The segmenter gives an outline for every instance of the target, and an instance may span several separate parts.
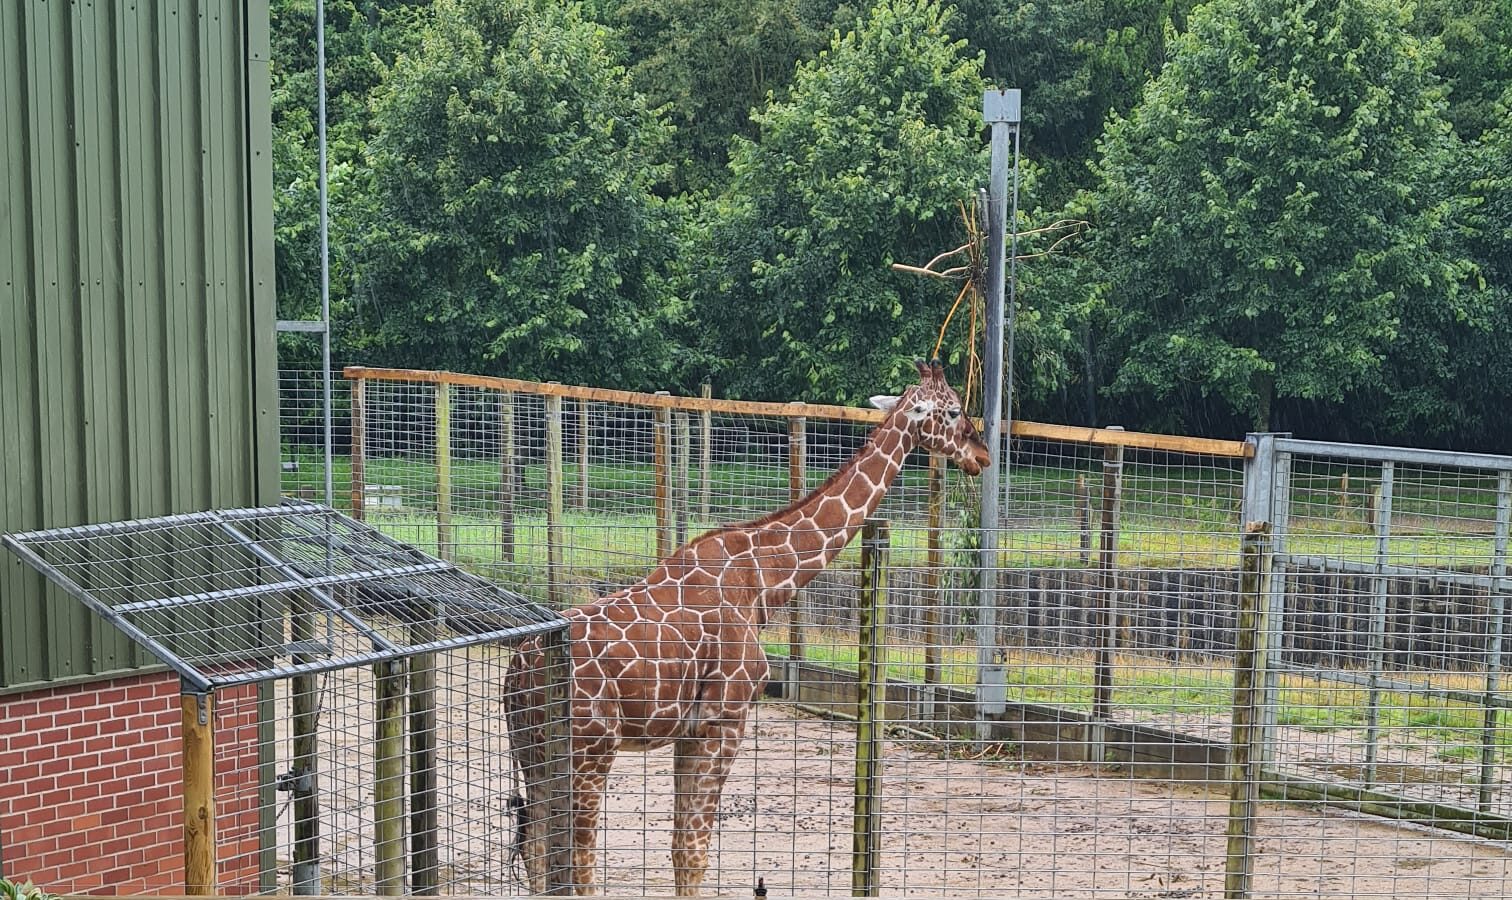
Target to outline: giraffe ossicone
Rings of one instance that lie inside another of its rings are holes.
[[[595,832],[608,774],[618,752],[674,747],[674,814],[671,855],[677,896],[697,896],[708,864],[708,846],[723,786],[743,739],[751,709],[765,686],[770,670],[758,637],[771,609],[783,605],[836,557],[879,505],[911,452],[919,447],[945,456],[968,474],[977,475],[993,459],[938,364],[918,362],[919,381],[898,396],[878,395],[871,403],[887,413],[858,451],[816,490],[787,507],[745,523],[717,528],[676,549],[635,585],[568,610],[570,651],[571,884],[579,896],[594,893]],[[537,813],[546,804],[543,657],[536,644],[527,644],[513,659],[506,679],[505,702],[511,749],[527,790],[522,852],[532,892],[545,891],[547,824]]]

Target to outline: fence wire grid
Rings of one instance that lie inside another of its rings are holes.
[[[705,892],[744,895],[760,879],[774,892],[1043,897],[1508,897],[1512,830],[1504,661],[1509,459],[1251,437],[1247,446],[1016,426],[993,567],[983,568],[976,480],[916,452],[874,515],[889,526],[868,552],[859,537],[760,631],[772,675],[721,793]],[[705,530],[774,512],[820,484],[865,442],[871,423],[827,408],[733,403],[365,369],[338,394],[335,504],[391,535],[560,609],[635,584],[661,557]],[[619,755],[597,824],[596,880],[609,893],[670,893],[674,787],[671,751]],[[285,493],[317,499],[322,486],[317,373],[287,372],[283,377]]]

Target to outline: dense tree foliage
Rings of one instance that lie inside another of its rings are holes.
[[[667,367],[671,350],[662,337],[672,308],[662,288],[668,233],[654,188],[664,173],[662,146],[668,132],[609,55],[604,28],[561,6],[516,0],[439,0],[413,51],[402,53],[372,100],[375,133],[367,149],[375,190],[356,289],[369,349],[383,359],[425,358],[430,364],[526,376],[548,371],[563,379],[649,386]]]
[[[763,104],[769,94],[782,95],[791,80],[797,63],[812,56],[829,42],[833,5],[819,0],[628,0],[603,4],[602,17],[618,27],[630,60],[633,83],[657,108],[665,108],[677,130],[671,150],[677,188],[707,189],[722,182],[732,135],[755,136],[748,113]]]
[[[1375,382],[1409,315],[1439,317],[1423,309],[1455,304],[1462,269],[1435,238],[1450,211],[1437,198],[1435,173],[1452,163],[1451,149],[1425,56],[1407,29],[1407,15],[1392,0],[1332,0],[1327,4],[1284,0],[1216,0],[1194,11],[1190,31],[1178,39],[1170,61],[1129,116],[1112,123],[1096,160],[1097,184],[1087,201],[1096,226],[1089,250],[1110,309],[1117,364],[1110,389],[1176,415],[1187,395],[1214,396],[1262,429],[1272,426],[1276,398],[1340,402]]]
[[[986,160],[978,133],[983,87],[978,64],[946,30],[947,13],[938,5],[918,0],[885,0],[797,74],[788,100],[774,101],[756,115],[758,138],[736,140],[728,186],[711,211],[705,258],[714,265],[694,308],[716,358],[728,363],[720,382],[745,395],[804,396],[853,402],[906,378],[910,360],[927,352],[943,312],[940,287],[889,271],[892,261],[926,261],[955,240],[961,228],[953,206],[972,193]]]
[[[1512,374],[1512,125],[1512,0],[1006,0],[585,0],[327,0],[332,276],[338,359],[499,372],[540,379],[694,391],[701,380],[743,397],[847,401],[902,385],[908,358],[929,351],[953,286],[890,271],[890,262],[921,262],[964,240],[957,204],[971,199],[987,175],[980,92],[988,83],[1024,89],[1024,229],[1062,218],[1088,221],[1086,234],[1041,257],[1053,234],[1028,240],[1019,273],[1018,412],[1048,419],[1231,435],[1261,425],[1305,434],[1512,450],[1512,428],[1497,414]],[[280,316],[309,316],[318,300],[313,0],[272,0],[276,257]]]

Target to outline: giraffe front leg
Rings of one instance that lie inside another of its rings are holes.
[[[571,881],[575,895],[588,896],[595,894],[596,831],[608,778],[617,751],[617,742],[606,736],[588,739],[574,749],[573,758],[571,833]]]
[[[706,737],[678,740],[675,749],[674,772],[675,777],[674,826],[671,851],[677,897],[697,897],[708,866],[708,848],[723,787],[741,743],[744,721],[710,728],[714,733]]]

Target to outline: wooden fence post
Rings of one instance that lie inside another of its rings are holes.
[[[706,407],[700,414],[701,433],[700,456],[699,520],[705,527],[709,524],[711,516],[711,481],[713,457],[713,444],[712,411]],[[712,400],[712,386],[705,383],[700,390],[704,400]]]
[[[404,794],[403,776],[404,762],[403,719],[404,665],[400,659],[375,663],[373,668],[376,685],[374,712],[374,772],[373,795],[374,837],[374,871],[376,894],[380,896],[401,896],[404,892]]]
[[[589,505],[589,491],[590,479],[589,470],[592,429],[589,402],[586,398],[578,401],[579,423],[578,450],[578,489],[575,507],[585,511]]]
[[[1091,493],[1086,473],[1078,473],[1075,484],[1075,501],[1077,515],[1081,561],[1084,566],[1090,566],[1092,557],[1092,536]]]
[[[451,418],[450,385],[444,381],[438,381],[435,386],[435,433],[434,446],[437,481],[436,508],[438,557],[449,560],[454,557],[454,536],[451,524],[451,485],[450,424]]]
[[[670,462],[671,440],[670,432],[671,412],[668,407],[657,407],[654,414],[653,437],[653,454],[655,489],[656,555],[658,560],[665,558],[674,549],[675,533],[672,521],[670,496],[671,484]],[[657,391],[657,396],[670,396],[668,391]]]
[[[546,530],[548,581],[548,600],[553,605],[561,605],[565,600],[563,561],[563,492],[563,442],[562,397],[549,394],[546,398],[546,485],[547,489]]]
[[[317,790],[319,763],[318,728],[320,701],[318,675],[300,674],[293,677],[290,684],[292,746],[291,773],[294,777],[291,786],[293,843],[292,892],[297,895],[317,895],[325,893],[320,870],[321,853],[320,846],[321,823],[319,799]],[[318,661],[324,648],[316,645],[316,616],[311,602],[300,593],[290,600],[290,634],[294,649],[291,660],[295,665],[306,665]]]
[[[675,471],[674,492],[674,520],[676,535],[675,546],[682,546],[688,539],[689,524],[690,472],[691,439],[689,421],[687,413],[679,411],[674,416]]]
[[[440,883],[438,796],[437,694],[436,653],[428,652],[413,656],[410,661],[409,688],[410,800],[411,892],[416,895],[437,896]],[[439,636],[439,609],[434,599],[419,604],[425,614],[424,619],[410,626],[410,641],[413,647],[435,642]]]
[[[1487,600],[1491,619],[1489,630],[1489,656],[1486,675],[1478,798],[1478,810],[1490,812],[1496,780],[1497,735],[1499,719],[1498,701],[1501,696],[1507,632],[1507,613],[1506,594],[1493,587]],[[1512,529],[1512,472],[1499,473],[1493,541],[1493,554],[1489,573],[1494,579],[1506,576],[1509,533]]]
[[[185,891],[187,895],[212,895],[217,893],[216,818],[214,796],[214,752],[213,695],[208,692],[186,690],[181,695],[181,733],[183,780],[183,816]]]
[[[1390,580],[1385,571],[1388,561],[1393,499],[1394,463],[1385,460],[1381,465],[1381,481],[1375,492],[1374,515],[1375,552],[1371,612],[1367,637],[1367,686],[1365,754],[1363,780],[1366,788],[1374,787],[1379,739],[1380,680],[1383,672]]]
[[[570,739],[571,731],[570,665],[571,655],[566,628],[542,636],[541,642],[542,664],[545,680],[543,693],[544,709],[543,737],[547,808],[536,814],[545,815],[547,824],[546,895],[571,895],[575,893],[571,870],[573,806]]]
[[[1092,755],[1091,763],[1103,762],[1103,727],[1112,715],[1113,672],[1117,651],[1118,583],[1117,560],[1124,449],[1119,443],[1105,447],[1103,470],[1099,564],[1099,585],[1100,597],[1094,677]],[[1109,430],[1122,430],[1111,425]]]
[[[886,520],[870,518],[863,523],[860,570],[860,595],[858,599],[858,687],[853,836],[852,896],[877,897],[881,839],[881,805],[880,785],[883,718],[886,686],[885,638],[887,598],[887,566],[889,527]]]
[[[940,608],[943,590],[944,556],[943,540],[944,532],[946,465],[945,457],[931,452],[929,456],[928,483],[928,522],[926,583],[925,588],[924,630],[925,636],[923,681],[927,685],[938,685],[940,681]]]
[[[516,540],[515,524],[516,482],[518,464],[514,423],[514,394],[503,390],[500,394],[500,480],[499,495],[500,553],[502,561],[513,562],[515,558]]]
[[[1235,636],[1234,691],[1231,738],[1227,771],[1230,793],[1225,874],[1225,900],[1246,900],[1250,895],[1254,856],[1254,833],[1261,778],[1261,755],[1258,743],[1263,738],[1259,712],[1262,705],[1268,599],[1265,574],[1270,567],[1270,525],[1266,522],[1249,522],[1242,537],[1240,585]]]
[[[350,448],[351,516],[358,521],[365,521],[365,427],[366,379],[356,378],[351,383],[351,429]]]
[[[804,496],[806,489],[806,417],[789,417],[789,503],[795,503]],[[803,591],[795,591],[789,603],[789,624],[788,637],[790,662],[794,664],[806,657],[804,626]],[[791,690],[796,691],[797,670],[795,665],[790,665],[789,680]]]

